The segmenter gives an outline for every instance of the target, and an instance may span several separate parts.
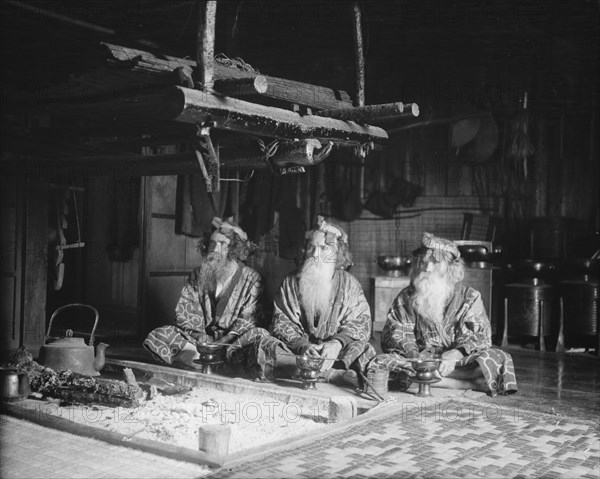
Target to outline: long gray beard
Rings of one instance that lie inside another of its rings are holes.
[[[328,309],[332,286],[332,278],[335,266],[333,263],[316,262],[312,258],[308,258],[302,267],[300,273],[299,288],[301,304],[309,320],[312,321],[318,316],[322,314]]]
[[[439,324],[443,321],[445,307],[453,292],[454,285],[449,282],[446,277],[435,272],[422,272],[414,279],[413,284],[416,290],[412,300],[412,304],[413,310],[419,314],[420,318],[426,325]]]
[[[199,277],[199,281],[205,290],[214,293],[216,290],[217,280],[221,279],[225,275],[227,270],[228,258],[224,255],[212,252],[214,253],[208,253],[205,257],[200,268]]]

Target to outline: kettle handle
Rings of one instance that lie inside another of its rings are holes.
[[[93,327],[91,333],[89,343],[90,346],[93,346],[94,342],[94,336],[96,328],[98,323],[99,317],[99,313],[97,309],[90,305],[82,303],[72,303],[60,307],[55,310],[50,319],[48,330],[46,335],[46,339],[50,339],[50,333],[53,321],[58,314],[65,309],[73,307],[83,307],[91,309],[95,314],[95,318]]]

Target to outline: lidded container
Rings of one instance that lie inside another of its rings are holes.
[[[507,333],[509,337],[522,341],[528,338],[540,336],[540,315],[544,336],[555,336],[555,325],[553,321],[553,303],[555,295],[553,287],[547,284],[543,280],[536,278],[529,278],[516,283],[505,284],[505,292],[507,300],[508,326]]]

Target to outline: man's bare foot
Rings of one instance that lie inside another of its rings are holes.
[[[322,373],[322,378],[324,378],[326,382],[341,386],[351,386],[355,388],[359,387],[358,377],[357,373],[353,370],[331,369]]]
[[[201,366],[193,362],[194,360],[199,358],[199,354],[197,351],[189,349],[183,349],[177,356],[173,362],[174,365],[181,367],[195,369],[200,369]]]

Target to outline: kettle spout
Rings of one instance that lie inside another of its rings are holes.
[[[101,371],[105,364],[105,350],[110,345],[100,342],[96,347],[96,353],[95,358],[93,364],[93,369],[98,372]]]

